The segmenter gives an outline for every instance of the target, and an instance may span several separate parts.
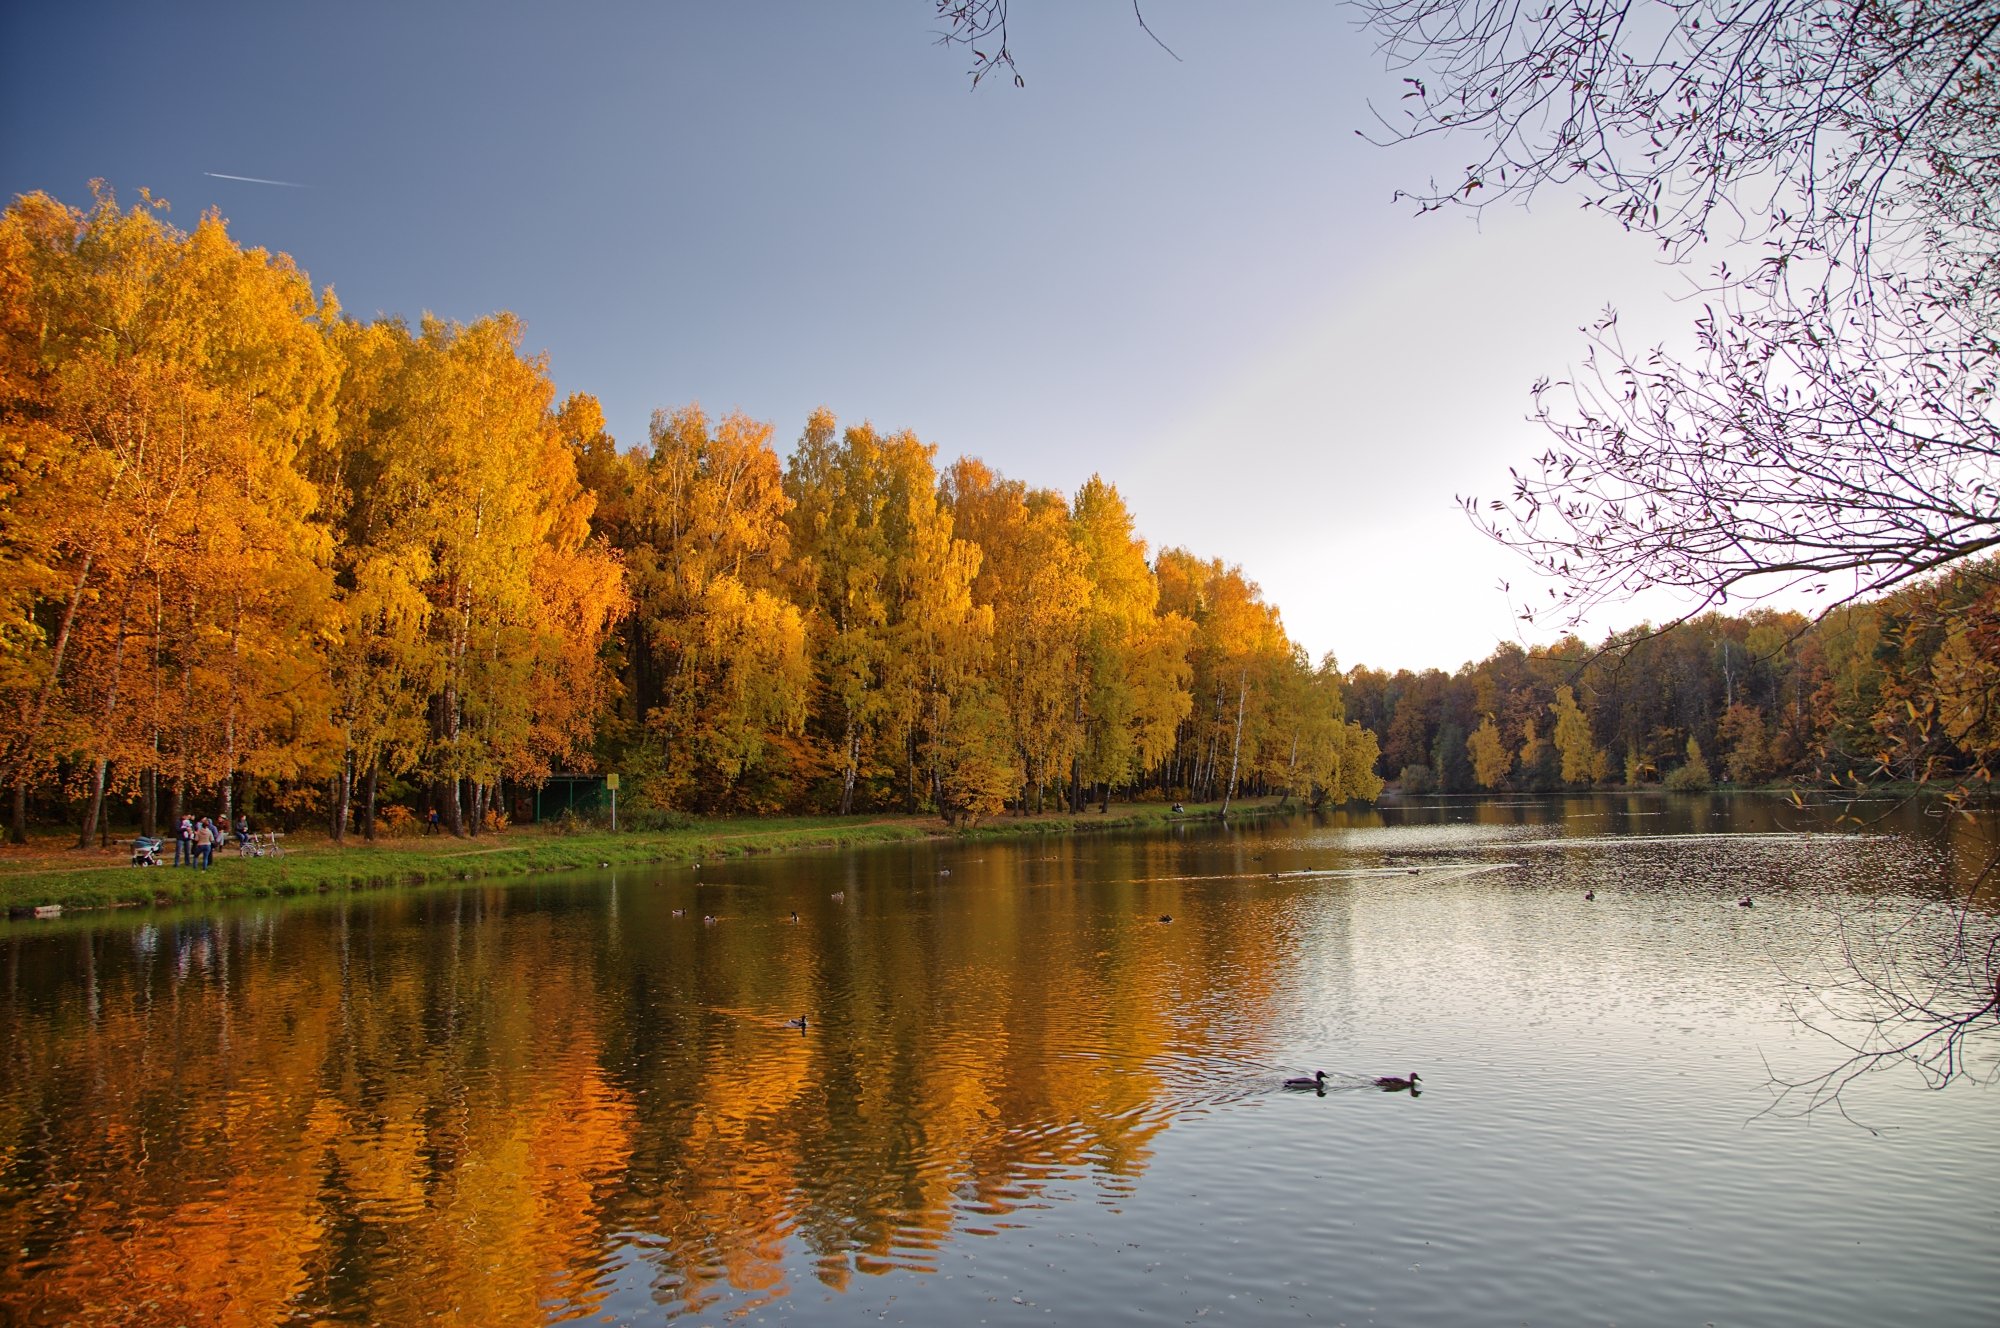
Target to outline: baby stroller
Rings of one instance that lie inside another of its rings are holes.
[[[163,841],[156,837],[139,836],[135,838],[132,850],[131,865],[157,867],[162,865],[160,851]]]

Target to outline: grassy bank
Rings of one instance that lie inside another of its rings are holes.
[[[233,849],[217,854],[211,870],[129,867],[129,837],[103,850],[66,849],[54,836],[0,853],[0,907],[60,904],[67,910],[143,904],[168,904],[248,896],[280,896],[625,865],[682,863],[738,855],[854,846],[908,840],[1070,833],[1164,824],[1173,820],[1214,819],[1219,804],[1189,805],[1179,817],[1160,804],[1114,804],[1110,812],[999,818],[968,829],[954,829],[933,816],[757,818],[698,821],[684,828],[640,832],[560,834],[530,826],[458,841],[445,836],[336,844],[323,837],[288,836],[284,857],[241,859]],[[1237,802],[1231,815],[1273,811],[1274,801]]]

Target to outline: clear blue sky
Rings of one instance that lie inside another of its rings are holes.
[[[1146,17],[1179,62],[1146,39],[1123,0],[1015,0],[1012,42],[1028,85],[969,88],[966,53],[937,47],[930,0],[830,3],[13,5],[0,12],[0,188],[85,203],[94,176],[132,200],[143,185],[169,200],[181,225],[216,206],[240,241],[290,253],[355,316],[517,312],[562,389],[596,393],[622,443],[642,442],[652,409],[694,401],[772,421],[787,450],[813,406],[919,433],[948,459],[970,453],[1029,483],[1071,489],[1095,470],[1120,486],[1149,541],[1241,563],[1279,605],[1295,638],[1348,664],[1453,667],[1523,633],[1495,584],[1526,569],[1472,532],[1452,496],[1504,492],[1506,469],[1544,444],[1524,419],[1529,382],[1581,354],[1576,328],[1612,300],[1645,335],[1686,321],[1648,247],[1558,198],[1503,215],[1414,217],[1392,194],[1452,165],[1470,146],[1377,149],[1356,135],[1400,90],[1346,10],[1328,2],[1223,5],[1147,0]],[[293,188],[216,179],[206,172],[297,182]]]

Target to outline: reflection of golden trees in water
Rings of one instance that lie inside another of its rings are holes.
[[[0,1281],[3,1298],[38,1321],[269,1324],[307,1307],[361,1313],[380,1321],[510,1322],[539,1317],[541,1305],[588,1310],[594,1293],[565,1272],[591,1266],[599,1240],[597,1191],[623,1169],[633,1112],[603,1079],[587,990],[535,980],[538,956],[561,957],[545,919],[519,919],[504,946],[465,944],[444,972],[363,958],[364,938],[320,914],[302,921],[325,943],[300,956],[272,928],[241,924],[163,935],[162,953],[127,961],[118,936],[94,942],[95,988],[69,988],[53,1013],[14,1011],[9,1048],[29,1105],[7,1125],[7,1188],[24,1187],[0,1216],[0,1238],[32,1254]]]
[[[1061,1182],[1123,1193],[1173,1112],[1169,1064],[1241,1036],[1203,1011],[1256,1020],[1271,998],[1270,947],[1246,919],[1167,884],[1068,885],[1078,847],[1003,846],[922,900],[877,881],[797,927],[746,914],[707,929],[668,919],[668,892],[629,887],[614,926],[595,908],[532,910],[497,890],[163,930],[135,945],[130,933],[12,944],[18,973],[4,1023],[11,1087],[0,1100],[0,1248],[31,1251],[0,1273],[0,1311],[63,1322],[268,1323],[298,1314],[490,1324],[593,1313],[626,1264],[677,1312],[786,1295],[786,1252],[805,1252],[822,1284],[840,1289],[854,1272],[925,1266],[957,1221],[977,1231]],[[1167,844],[1084,843],[1133,879],[1172,875]],[[783,1022],[804,1011],[813,1021],[805,1037]]]

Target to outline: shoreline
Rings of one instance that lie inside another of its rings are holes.
[[[129,907],[163,907],[239,898],[314,895],[340,890],[388,889],[616,866],[679,864],[713,858],[913,842],[1082,833],[1223,820],[1219,803],[1191,804],[1177,815],[1166,804],[1115,804],[1109,814],[1061,812],[1027,817],[1001,817],[970,827],[951,827],[935,816],[760,818],[717,819],[668,830],[559,834],[525,828],[461,839],[352,840],[338,846],[325,839],[305,840],[285,857],[244,859],[230,849],[208,869],[130,867],[129,839],[115,840],[108,850],[9,851],[0,861],[0,904],[10,912],[58,905],[62,914]],[[1229,816],[1260,816],[1295,808],[1269,798],[1234,802]],[[102,859],[85,866],[44,865],[69,853]]]

